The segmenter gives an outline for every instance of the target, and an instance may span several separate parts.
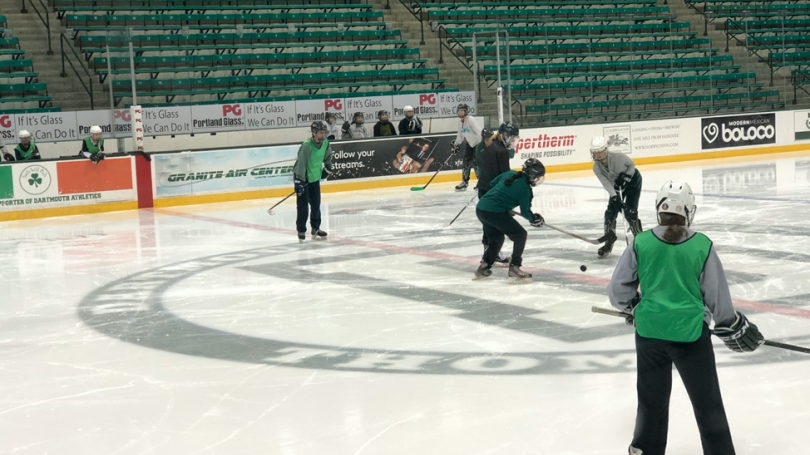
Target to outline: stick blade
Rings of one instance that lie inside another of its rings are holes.
[[[424,187],[411,187],[411,191],[420,191],[424,190]]]
[[[268,215],[272,216],[275,215],[275,211],[272,209],[268,209],[267,211]]]

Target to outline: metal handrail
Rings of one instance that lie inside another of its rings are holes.
[[[45,17],[43,19],[43,15],[32,1],[33,0],[28,0],[31,6],[38,16],[43,24],[46,28],[48,40],[48,48],[47,55],[53,55],[54,53],[52,47],[51,31],[50,24],[50,16],[48,13],[48,7],[44,4],[42,0],[37,0],[40,5],[43,9]],[[25,7],[26,0],[22,0],[22,6],[21,13],[27,13],[28,11]]]
[[[91,110],[95,109],[94,108],[93,81],[93,75],[84,65],[80,57],[71,43],[67,39],[64,34],[60,34],[60,48],[62,64],[62,70],[59,77],[67,77],[65,62],[66,60],[79,80],[83,87],[90,97]],[[78,62],[80,67],[88,78],[88,84],[85,84],[82,76],[71,61],[65,51],[64,45],[66,43]]]
[[[422,8],[421,4],[408,0],[399,0],[402,5],[418,20],[420,24],[420,28],[421,36],[420,45],[425,45],[424,34],[424,21],[422,17]],[[415,10],[412,5],[415,3],[418,5],[418,10]],[[387,2],[386,9],[390,9],[390,6]],[[406,4],[406,1],[411,3],[411,5]]]

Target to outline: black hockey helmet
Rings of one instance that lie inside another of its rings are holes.
[[[482,130],[481,134],[482,140],[492,137],[494,133],[492,129],[488,127],[484,127]]]
[[[386,110],[381,110],[377,112],[377,116],[378,120],[382,120],[382,118],[383,116],[390,117],[389,112]]]
[[[519,128],[511,122],[506,122],[501,124],[498,130],[499,134],[503,137],[512,138],[510,137],[515,137],[519,136]]]
[[[457,110],[457,111],[462,110],[464,111],[464,115],[462,117],[466,116],[469,114],[470,108],[466,103],[462,103],[458,105]]]
[[[331,119],[334,119],[336,123],[337,118],[336,114],[332,112],[326,112],[325,115],[325,120],[326,122],[331,124],[332,122],[328,121]]]
[[[530,181],[532,181],[539,178],[540,179],[537,184],[541,183],[544,179],[545,173],[545,167],[540,161],[535,158],[530,158],[523,163],[522,171],[527,179]]]
[[[358,118],[363,120],[363,122],[365,121],[365,117],[363,112],[355,112],[352,118],[352,123],[357,123]]]
[[[314,136],[318,131],[323,131],[327,132],[329,131],[329,127],[326,122],[319,120],[312,122],[311,127],[311,132]]]

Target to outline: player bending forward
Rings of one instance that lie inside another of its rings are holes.
[[[633,235],[638,235],[642,230],[642,226],[638,216],[638,204],[642,187],[642,177],[631,159],[622,153],[608,152],[607,142],[603,136],[597,136],[592,139],[590,150],[594,161],[593,171],[604,187],[609,192],[610,197],[604,217],[605,244],[598,251],[598,257],[604,257],[610,254],[617,239],[616,232],[616,222],[619,212],[623,212]]]
[[[311,236],[313,240],[326,240],[328,234],[320,229],[321,222],[320,201],[320,180],[328,177],[331,172],[332,149],[326,137],[330,129],[325,121],[316,121],[311,124],[312,137],[304,142],[300,147],[294,167],[294,185],[296,194],[297,208],[296,228],[297,228],[299,242],[303,242],[306,237],[306,223],[311,210]]]
[[[521,270],[523,253],[527,238],[527,232],[513,217],[510,212],[514,207],[519,206],[521,215],[531,222],[532,226],[542,227],[544,223],[543,216],[531,212],[533,188],[544,180],[545,169],[542,163],[534,158],[531,158],[524,163],[521,173],[510,170],[492,179],[492,187],[479,201],[476,208],[477,217],[482,223],[487,242],[481,263],[475,273],[475,279],[489,277],[492,273],[491,269],[504,242],[504,237],[508,236],[513,243],[513,249],[508,274],[510,284],[532,283],[532,275]]]
[[[633,315],[626,317],[628,324],[635,324],[636,334],[638,408],[633,439],[629,451],[630,455],[664,455],[666,448],[673,362],[677,369],[690,398],[700,434],[704,455],[735,455],[734,449],[721,395],[710,335],[714,333],[734,352],[752,352],[764,341],[756,326],[733,308],[729,289],[722,265],[709,238],[688,228],[693,220],[696,208],[694,196],[688,184],[669,181],[663,186],[656,197],[656,208],[659,225],[637,235],[621,257],[608,286],[608,295],[612,306]],[[715,322],[714,331],[708,329],[712,318]]]
[[[86,138],[82,141],[82,148],[79,153],[80,158],[81,157],[89,158],[95,165],[105,158],[104,149],[104,140],[102,137],[102,130],[99,126],[95,125],[90,128],[90,136]]]

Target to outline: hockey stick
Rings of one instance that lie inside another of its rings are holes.
[[[273,206],[267,210],[267,213],[272,216],[275,215],[274,209],[279,205],[284,202],[296,193],[295,189],[294,191],[277,203]]]
[[[461,210],[456,216],[446,227],[450,227],[460,216],[473,201],[477,198],[477,194],[475,194],[470,200]]]
[[[807,348],[789,344],[767,340],[764,340],[762,344],[773,347],[808,354],[810,354],[810,348]],[[629,316],[629,314],[624,312],[606,308],[594,306],[592,306],[591,311],[595,313],[603,314],[612,316],[623,317]]]
[[[595,240],[589,239],[566,231],[549,224],[545,222],[544,226],[552,229],[575,238],[582,240],[591,244],[598,245],[605,242],[603,239],[600,243],[600,239]]]
[[[275,213],[274,209],[282,203],[284,202],[296,193],[295,189],[293,192],[288,195],[280,201],[273,206],[267,210],[267,213],[272,216],[276,214]],[[329,179],[333,174],[334,173],[329,173],[325,179],[322,179],[325,181]]]
[[[629,239],[627,233],[628,231],[626,221],[626,206],[624,202],[622,191],[623,190],[619,189],[618,192],[620,199],[621,204],[622,202],[622,216],[626,245],[629,246]]]
[[[437,170],[427,183],[422,187],[413,187],[412,186],[411,191],[421,191],[425,190],[428,186],[443,168],[447,163],[450,158],[455,154],[453,153],[452,152]],[[437,143],[434,145],[434,149],[438,144],[438,140]]]

